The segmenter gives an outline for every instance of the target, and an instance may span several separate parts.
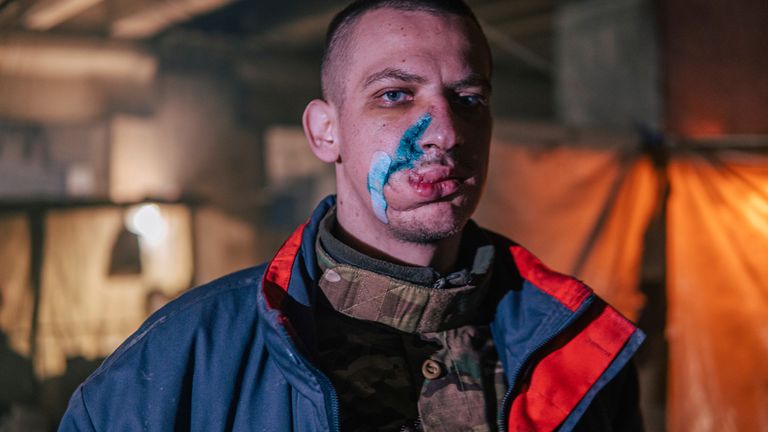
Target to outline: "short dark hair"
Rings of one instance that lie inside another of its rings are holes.
[[[421,11],[434,14],[453,15],[469,19],[476,24],[482,34],[482,29],[474,13],[463,0],[355,0],[335,16],[328,27],[321,66],[321,76],[323,97],[327,100],[335,99],[334,89],[340,86],[332,82],[341,80],[333,76],[333,63],[337,62],[341,54],[346,54],[348,37],[356,22],[367,12],[378,9],[389,8],[406,11]],[[490,59],[490,51],[488,47],[488,54]],[[341,100],[335,101],[340,104]]]

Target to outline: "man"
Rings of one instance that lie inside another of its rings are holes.
[[[361,430],[448,431],[640,430],[636,382],[630,359],[642,340],[642,334],[577,280],[550,271],[522,247],[476,226],[469,219],[477,204],[485,181],[491,129],[490,102],[491,55],[485,37],[470,10],[459,0],[361,0],[341,12],[330,26],[322,73],[324,100],[310,101],[302,121],[313,153],[336,168],[337,198],[327,198],[266,265],[239,272],[188,293],[156,313],[108,359],[74,394],[60,430],[263,430],[272,431]]]

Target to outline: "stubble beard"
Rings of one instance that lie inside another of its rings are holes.
[[[457,210],[451,210],[455,213],[447,220],[438,220],[427,217],[419,218],[417,214],[395,216],[391,217],[388,225],[388,229],[395,238],[403,242],[416,244],[427,245],[434,244],[449,238],[462,232],[470,218],[472,211],[468,209]]]
[[[392,230],[393,235],[399,240],[403,242],[416,244],[427,245],[434,244],[451,237],[461,232],[466,224],[460,225],[447,230],[434,231],[430,231],[414,227],[396,228]]]

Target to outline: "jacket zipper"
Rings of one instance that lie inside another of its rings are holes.
[[[559,327],[533,349],[528,352],[518,367],[513,373],[509,383],[509,388],[502,400],[501,408],[498,418],[498,432],[507,432],[508,417],[512,392],[513,394],[521,370],[528,366],[528,363],[533,355],[549,343],[567,328],[584,313],[595,297],[590,295],[581,305],[578,312],[574,314]]]
[[[309,362],[300,353],[293,350],[294,344],[292,338],[283,326],[278,325],[279,329],[281,335],[287,343],[289,355],[293,357],[312,373],[318,381],[318,384],[325,389],[330,396],[331,411],[330,428],[330,432],[340,432],[340,418],[338,397],[334,388],[329,378]]]
[[[336,432],[340,432],[340,418],[338,398],[335,389],[327,376],[313,366],[309,365],[311,371],[313,371],[318,379],[321,386],[325,386],[331,397],[330,401],[331,405],[332,417],[330,422],[331,424],[331,431]]]

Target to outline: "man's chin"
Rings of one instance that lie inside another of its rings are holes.
[[[461,227],[453,227],[452,229],[439,231],[435,230],[422,230],[409,227],[405,229],[394,228],[392,231],[394,235],[398,240],[409,243],[420,244],[434,244],[447,239],[461,232],[463,226]]]
[[[400,240],[411,243],[429,244],[444,240],[461,232],[469,219],[472,210],[453,207],[451,202],[435,202],[402,211],[396,210],[389,212],[389,231]]]

